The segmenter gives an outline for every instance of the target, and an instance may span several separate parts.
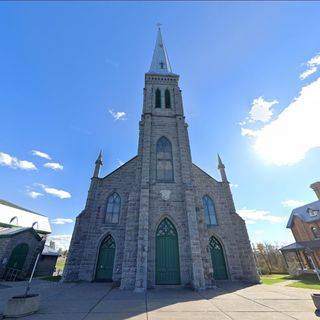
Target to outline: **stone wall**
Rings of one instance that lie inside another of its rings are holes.
[[[252,251],[244,220],[234,211],[234,205],[231,193],[230,188],[227,182],[218,182],[203,171],[198,167],[194,165],[193,168],[194,180],[195,178],[198,217],[198,221],[201,235],[202,251],[206,282],[208,286],[212,284],[213,274],[212,264],[209,249],[209,241],[212,236],[216,237],[223,247],[227,266],[228,275],[231,280],[246,280],[254,282],[258,282],[258,277],[255,265]],[[204,208],[202,202],[202,196],[209,195],[214,202],[218,225],[214,226],[207,226],[205,222],[205,217]]]
[[[134,158],[104,178],[94,178],[92,181],[85,210],[77,217],[77,219],[71,242],[70,249],[63,277],[65,281],[72,281],[81,280],[90,281],[94,280],[96,267],[96,263],[101,242],[105,239],[108,234],[111,234],[115,241],[116,245],[116,252],[113,278],[116,282],[121,280],[127,215],[128,211],[130,194],[136,192],[135,179],[136,174],[137,158]],[[105,223],[105,217],[107,198],[115,192],[118,193],[121,199],[121,210],[118,224]],[[133,201],[130,206],[130,215],[134,215],[136,210],[137,203]],[[137,220],[134,225],[130,224],[133,229],[137,229]]]
[[[45,255],[41,255],[37,265],[37,267],[35,271],[35,277],[52,276],[55,270],[55,266],[57,261],[58,256]]]
[[[20,244],[24,243],[28,244],[29,248],[28,252],[22,271],[19,276],[19,278],[24,278],[30,275],[36,259],[38,253],[42,251],[45,243],[45,239],[41,240],[37,239],[33,232],[30,230],[26,230],[26,231],[15,234],[5,238],[0,238],[0,279],[3,277],[6,269],[6,265],[10,258],[12,252],[15,247]]]

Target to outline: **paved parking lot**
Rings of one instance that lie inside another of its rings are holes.
[[[27,320],[59,320],[63,319],[74,320],[121,320],[125,319],[140,320],[230,320],[288,320],[292,319],[307,320],[320,319],[315,314],[315,310],[310,295],[313,290],[293,288],[277,285],[262,285],[248,286],[238,283],[220,283],[216,289],[212,289],[201,292],[197,292],[184,288],[159,288],[149,291],[145,294],[140,294],[127,291],[122,291],[105,283],[58,283],[35,280],[32,287],[32,292],[40,293],[42,298],[40,311],[36,314],[23,318]],[[23,293],[24,282],[14,283],[0,283],[0,313],[3,312],[5,302],[10,296]]]

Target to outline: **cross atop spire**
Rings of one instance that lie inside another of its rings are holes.
[[[161,31],[160,27],[161,25],[159,22],[157,25],[158,29],[156,43],[151,64],[149,71],[149,73],[162,74],[171,74],[172,72],[171,67],[168,56],[166,50],[166,49],[163,43]]]

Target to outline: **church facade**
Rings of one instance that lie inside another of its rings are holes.
[[[221,176],[221,181],[216,180],[192,163],[188,134],[188,126],[185,120],[181,91],[179,87],[179,76],[172,71],[159,28],[150,70],[145,75],[145,82],[142,113],[139,130],[138,155],[105,177],[99,177],[99,171],[102,164],[101,152],[97,160],[89,191],[85,208],[77,218],[71,242],[69,254],[63,276],[64,281],[114,281],[120,283],[120,288],[143,291],[156,285],[181,285],[190,286],[196,289],[203,289],[214,285],[215,280],[245,280],[258,283],[258,277],[244,220],[236,212],[224,165],[218,156],[218,166]]]

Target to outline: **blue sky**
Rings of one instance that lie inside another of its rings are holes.
[[[319,54],[320,6],[317,2],[212,3],[172,2],[121,3],[91,2],[42,2],[19,3],[7,2],[0,4],[0,112],[1,116],[0,137],[0,197],[49,216],[52,222],[54,240],[64,246],[72,232],[74,219],[84,206],[95,160],[101,148],[104,153],[103,175],[108,174],[137,153],[138,123],[141,114],[144,74],[149,68],[156,35],[156,23],[161,21],[163,35],[173,70],[181,76],[180,84],[183,94],[185,112],[188,123],[193,162],[218,179],[216,153],[220,154],[225,164],[238,212],[246,218],[251,240],[285,243],[293,240],[285,226],[292,206],[317,200],[309,185],[319,179],[320,136],[318,130],[320,90],[318,66],[320,62]],[[42,151],[52,159],[44,158],[31,150]]]

